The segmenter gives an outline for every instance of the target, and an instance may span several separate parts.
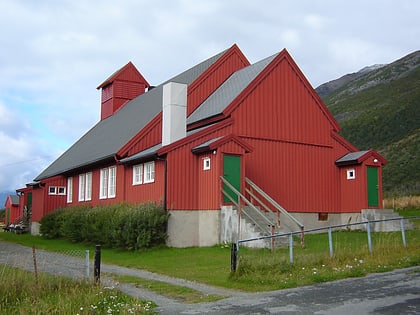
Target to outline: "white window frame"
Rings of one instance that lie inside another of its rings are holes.
[[[150,161],[152,162],[144,163],[144,178],[143,182],[146,183],[150,183],[154,182],[155,176],[155,166],[154,161]]]
[[[86,186],[86,174],[79,174],[79,180],[78,201],[85,201],[85,195],[86,189],[85,184]]]
[[[133,185],[139,185],[143,183],[143,164],[133,165]]]
[[[67,180],[67,203],[72,203],[73,187],[73,177],[68,177]]]
[[[115,198],[116,196],[116,166],[113,166],[108,168],[104,168],[100,170],[100,188],[99,197],[100,199]]]
[[[204,158],[203,159],[203,170],[210,170],[211,168],[211,161],[210,157],[206,157]]]
[[[346,174],[347,172],[347,179],[350,180],[354,179],[356,178],[356,174],[355,169],[347,169]]]
[[[108,198],[115,198],[116,196],[116,167],[114,166],[109,168],[109,173],[108,171],[109,176],[108,185]]]
[[[79,174],[79,189],[78,200],[79,202],[84,201],[90,201],[92,198],[92,172],[88,172],[88,173]]]
[[[85,188],[85,201],[90,201],[92,198],[92,172],[89,172],[85,174],[85,181],[86,179]]]
[[[49,186],[48,189],[48,194],[51,195],[66,195],[66,187],[64,186]],[[59,191],[62,190],[62,192]]]

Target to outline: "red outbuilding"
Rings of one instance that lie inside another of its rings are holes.
[[[21,219],[22,214],[19,210],[19,196],[15,195],[8,195],[5,202],[4,207],[5,205],[5,223],[6,225],[11,224],[17,224],[19,219],[20,217]]]
[[[258,201],[274,201],[276,207],[270,206],[260,211],[269,219],[277,216],[276,227],[295,230],[300,225],[309,228],[360,220],[362,209],[382,209],[382,166],[387,162],[375,150],[359,151],[339,135],[340,127],[286,50],[251,65],[237,46],[233,46],[155,87],[151,86],[130,62],[97,87],[102,90],[101,120],[36,178],[31,187],[32,199],[32,232],[36,233],[41,217],[59,207],[82,204],[97,205],[124,201],[135,202],[155,201],[162,204],[170,214],[168,229],[168,245],[180,247],[189,246],[209,246],[246,235],[245,224],[238,226],[238,206],[243,211],[242,222],[252,222]]]

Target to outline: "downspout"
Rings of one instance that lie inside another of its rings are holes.
[[[163,203],[163,207],[164,211],[167,211],[167,159],[165,158],[159,158],[158,156],[157,160],[165,162],[164,163],[164,190]]]

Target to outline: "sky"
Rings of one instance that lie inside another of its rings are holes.
[[[356,0],[350,1],[322,0],[153,0],[88,1],[44,0],[0,0],[0,191],[12,191],[25,186],[96,123],[100,116],[100,92],[96,88],[109,76],[131,60],[151,85],[156,85],[208,58],[230,47],[236,43],[252,64],[286,48],[314,88],[321,84],[371,65],[390,63],[420,48],[420,0]]]

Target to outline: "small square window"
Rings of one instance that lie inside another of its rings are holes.
[[[203,170],[210,170],[211,166],[210,159],[211,158],[207,157],[203,159]]]
[[[348,169],[347,172],[347,179],[349,180],[351,179],[355,179],[355,170],[353,169]]]
[[[55,186],[49,186],[49,195],[53,195],[57,194],[57,187]]]
[[[58,191],[57,194],[60,195],[65,195],[66,191],[65,192],[65,187],[57,187]]]

